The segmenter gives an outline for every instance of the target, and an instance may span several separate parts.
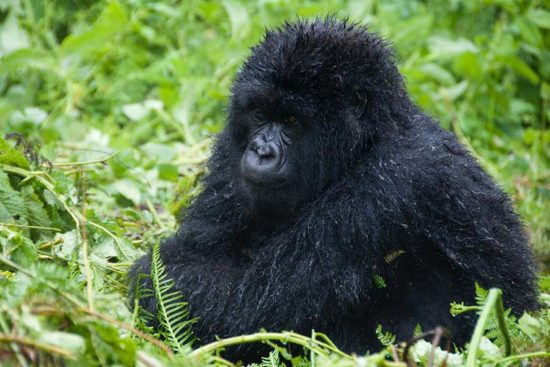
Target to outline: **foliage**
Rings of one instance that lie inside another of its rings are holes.
[[[158,242],[153,246],[152,255],[152,263],[150,276],[153,286],[153,290],[154,294],[150,295],[155,297],[157,301],[157,317],[161,326],[160,329],[160,335],[173,350],[179,353],[184,353],[189,352],[189,348],[193,340],[192,337],[191,325],[195,320],[189,318],[189,312],[187,308],[187,303],[183,301],[183,295],[178,291],[173,289],[174,282],[166,275],[165,267],[162,262],[160,252],[160,243]],[[147,297],[147,295],[142,292],[141,297]],[[137,301],[139,303],[139,296]]]
[[[221,129],[232,76],[252,45],[256,43],[266,27],[278,26],[283,20],[335,13],[369,25],[393,42],[414,101],[461,137],[491,174],[512,194],[525,223],[541,266],[541,311],[516,318],[503,314],[512,345],[512,356],[504,357],[504,341],[497,317],[488,315],[477,351],[477,360],[489,365],[509,366],[528,356],[533,366],[544,365],[540,351],[550,350],[550,276],[550,130],[547,125],[550,117],[550,4],[545,0],[442,1],[374,0],[288,1],[132,0],[10,0],[0,2],[0,134],[5,135],[0,141],[0,360],[2,365],[149,366],[226,364],[217,354],[219,348],[251,340],[262,341],[277,347],[260,366],[277,366],[290,360],[295,365],[344,366],[403,366],[403,346],[397,346],[397,362],[391,347],[366,357],[347,356],[319,332],[307,337],[288,332],[272,333],[265,332],[222,340],[189,353],[185,346],[189,320],[182,299],[172,293],[158,257],[155,263],[157,291],[166,302],[163,331],[182,326],[187,331],[161,335],[181,354],[175,354],[137,321],[137,311],[126,306],[125,274],[131,262],[175,228],[175,215],[196,196],[213,134]],[[419,365],[429,365],[433,346],[421,341],[410,352]],[[453,305],[454,312],[482,311],[487,295],[478,288],[479,306]],[[448,358],[449,365],[462,365],[471,351],[467,348]],[[308,351],[303,358],[289,353],[286,344],[298,344]],[[435,349],[433,361],[445,354]],[[388,263],[400,254],[388,254]],[[375,279],[382,288],[384,279]]]
[[[384,332],[382,329],[382,325],[378,324],[376,330],[376,334],[378,339],[382,345],[387,346],[394,344],[396,340],[396,336],[390,332]]]

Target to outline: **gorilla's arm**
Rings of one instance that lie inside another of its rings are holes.
[[[239,214],[235,212],[235,198],[229,185],[215,182],[216,177],[207,177],[207,186],[193,203],[187,212],[183,222],[175,235],[163,240],[160,246],[161,257],[167,273],[175,282],[175,288],[183,292],[184,296],[188,298],[196,293],[201,294],[205,297],[214,296],[214,304],[223,301],[216,299],[223,294],[216,294],[219,290],[211,292],[206,291],[201,287],[222,287],[221,281],[227,286],[232,283],[225,273],[225,269],[229,267],[235,272],[230,260],[232,256],[230,239],[239,226]],[[149,276],[151,272],[151,254],[149,253],[134,263],[128,275],[129,283],[129,300],[132,304],[136,297],[137,289],[152,289],[152,284]],[[140,306],[155,316],[156,312],[156,299],[152,297],[139,299]],[[212,300],[199,298],[200,305],[196,307],[200,314],[200,307],[208,304]],[[158,320],[154,317],[153,326],[158,327]]]
[[[528,242],[518,216],[514,213],[508,197],[479,166],[472,157],[457,141],[450,133],[442,132],[443,138],[440,144],[424,147],[425,151],[418,150],[424,160],[411,165],[416,171],[415,189],[419,215],[416,224],[419,233],[430,241],[471,279],[478,282],[484,287],[498,287],[503,289],[505,295],[516,294],[515,300],[521,300],[521,304],[508,304],[518,310],[531,309],[537,304],[534,298],[534,263],[528,247]]]
[[[346,201],[329,199],[319,203],[308,209],[308,214],[303,216],[291,229],[267,240],[258,256],[246,270],[233,295],[235,318],[241,319],[241,324],[235,325],[240,328],[232,333],[249,332],[261,327],[271,330],[290,329],[306,333],[310,332],[307,326],[312,325],[319,330],[324,330],[324,324],[335,320],[321,319],[321,315],[339,315],[360,301],[368,301],[372,281],[365,270],[372,266],[377,259],[377,243],[362,241],[357,223],[376,225],[377,219],[360,212],[359,204]],[[242,313],[250,316],[243,320]],[[363,205],[368,205],[363,199]],[[369,230],[362,226],[362,230]]]
[[[160,248],[168,274],[173,275],[177,289],[189,300],[192,316],[200,318],[194,332],[206,343],[216,335],[223,337],[253,332],[261,328],[272,330],[288,329],[309,333],[312,325],[319,330],[323,330],[325,324],[335,320],[322,319],[328,315],[341,315],[360,302],[368,302],[372,287],[371,269],[382,259],[384,246],[381,239],[392,242],[391,227],[398,210],[390,207],[395,201],[396,193],[388,189],[373,195],[366,195],[357,182],[350,178],[304,209],[292,227],[275,235],[267,236],[257,244],[249,263],[237,264],[227,242],[218,243],[216,248],[210,246],[209,254],[197,250],[205,239],[211,240],[208,234],[199,233],[199,229],[189,232],[188,226],[199,223],[196,218],[188,217],[177,236],[164,243]],[[150,257],[148,257],[138,262],[133,271],[148,273]],[[154,299],[142,301],[143,306],[154,313]],[[230,238],[218,238],[222,241],[231,241]],[[210,222],[206,228],[216,225]],[[384,209],[378,206],[384,202]]]

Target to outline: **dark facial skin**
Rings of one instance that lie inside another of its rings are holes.
[[[237,81],[234,87],[229,119],[235,150],[233,175],[236,189],[249,204],[247,211],[253,216],[272,217],[271,221],[262,221],[266,223],[274,224],[291,221],[296,209],[314,200],[348,171],[362,145],[360,141],[361,137],[357,124],[357,116],[353,113],[354,107],[343,100],[338,100],[338,105],[296,86],[289,85],[282,87],[256,78],[251,89],[251,83],[241,80]],[[328,152],[336,150],[336,154]]]
[[[240,147],[244,146],[242,154],[239,158],[239,167],[235,168],[236,178],[240,191],[250,204],[249,212],[259,214],[265,217],[280,217],[275,223],[280,221],[284,216],[288,217],[290,213],[305,197],[297,188],[308,184],[299,176],[302,169],[304,139],[314,138],[312,129],[306,128],[305,118],[299,118],[285,111],[283,107],[274,106],[270,108],[245,107],[240,116],[246,116],[235,121],[245,132],[239,139]],[[253,99],[253,104],[261,105],[263,101],[261,97]]]
[[[252,119],[255,125],[251,132],[250,141],[243,155],[241,163],[241,173],[246,184],[253,187],[257,186],[261,187],[274,188],[288,184],[292,172],[292,168],[288,160],[287,153],[292,141],[291,137],[296,130],[298,122],[296,118],[292,116],[287,118],[283,121],[272,121],[259,111],[255,109]]]

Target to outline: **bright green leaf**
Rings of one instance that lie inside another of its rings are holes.
[[[534,23],[541,28],[550,29],[550,11],[538,8],[533,8],[528,11],[527,16]]]
[[[28,161],[21,152],[14,148],[5,140],[0,136],[0,164],[4,164],[17,166],[25,169],[29,168],[29,163]]]

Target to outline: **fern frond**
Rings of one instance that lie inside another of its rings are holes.
[[[450,312],[452,316],[456,316],[463,313],[473,311],[477,311],[481,310],[482,307],[476,306],[466,306],[462,301],[461,303],[451,302],[450,307]]]
[[[395,250],[397,251],[393,251],[384,256],[384,261],[388,264],[392,262],[398,258],[400,256],[406,253],[404,250]]]
[[[249,364],[249,367],[284,367],[285,365],[280,361],[279,352],[276,350],[272,350],[267,357],[263,357],[261,358],[262,362],[258,364],[259,363],[255,363]]]
[[[388,287],[387,286],[387,285],[384,278],[381,276],[377,274],[373,274],[373,280],[374,282],[376,287],[380,289]]]
[[[184,301],[182,293],[174,289],[174,281],[168,277],[165,267],[162,261],[160,250],[160,244],[157,242],[153,247],[151,259],[151,280],[156,301],[156,316],[161,327],[159,331],[173,350],[179,353],[186,353],[189,349],[194,339],[191,328],[191,325],[197,320],[189,318],[188,304]]]
[[[134,284],[134,306],[132,314],[131,324],[140,330],[158,337],[152,326],[152,321],[154,318],[153,314],[141,306],[141,300],[142,300],[154,297],[154,291],[150,288],[145,286],[146,281],[150,280],[150,274],[139,273]]]
[[[375,332],[376,332],[377,337],[381,344],[385,346],[389,346],[394,344],[396,339],[396,336],[390,332],[385,332],[382,330],[382,326],[383,325],[379,324],[378,325]]]
[[[505,342],[504,337],[500,328],[496,314],[492,313],[487,321],[485,329],[485,336],[494,342],[497,346],[503,346]],[[509,334],[513,338],[520,338],[525,337],[517,323],[517,318],[511,313],[511,309],[509,308],[504,311],[504,321]],[[477,307],[480,313],[486,303],[489,292],[476,283],[475,287]]]
[[[481,309],[485,303],[489,292],[485,289],[482,287],[476,282],[475,285],[475,298],[477,305],[480,306],[480,310]]]

